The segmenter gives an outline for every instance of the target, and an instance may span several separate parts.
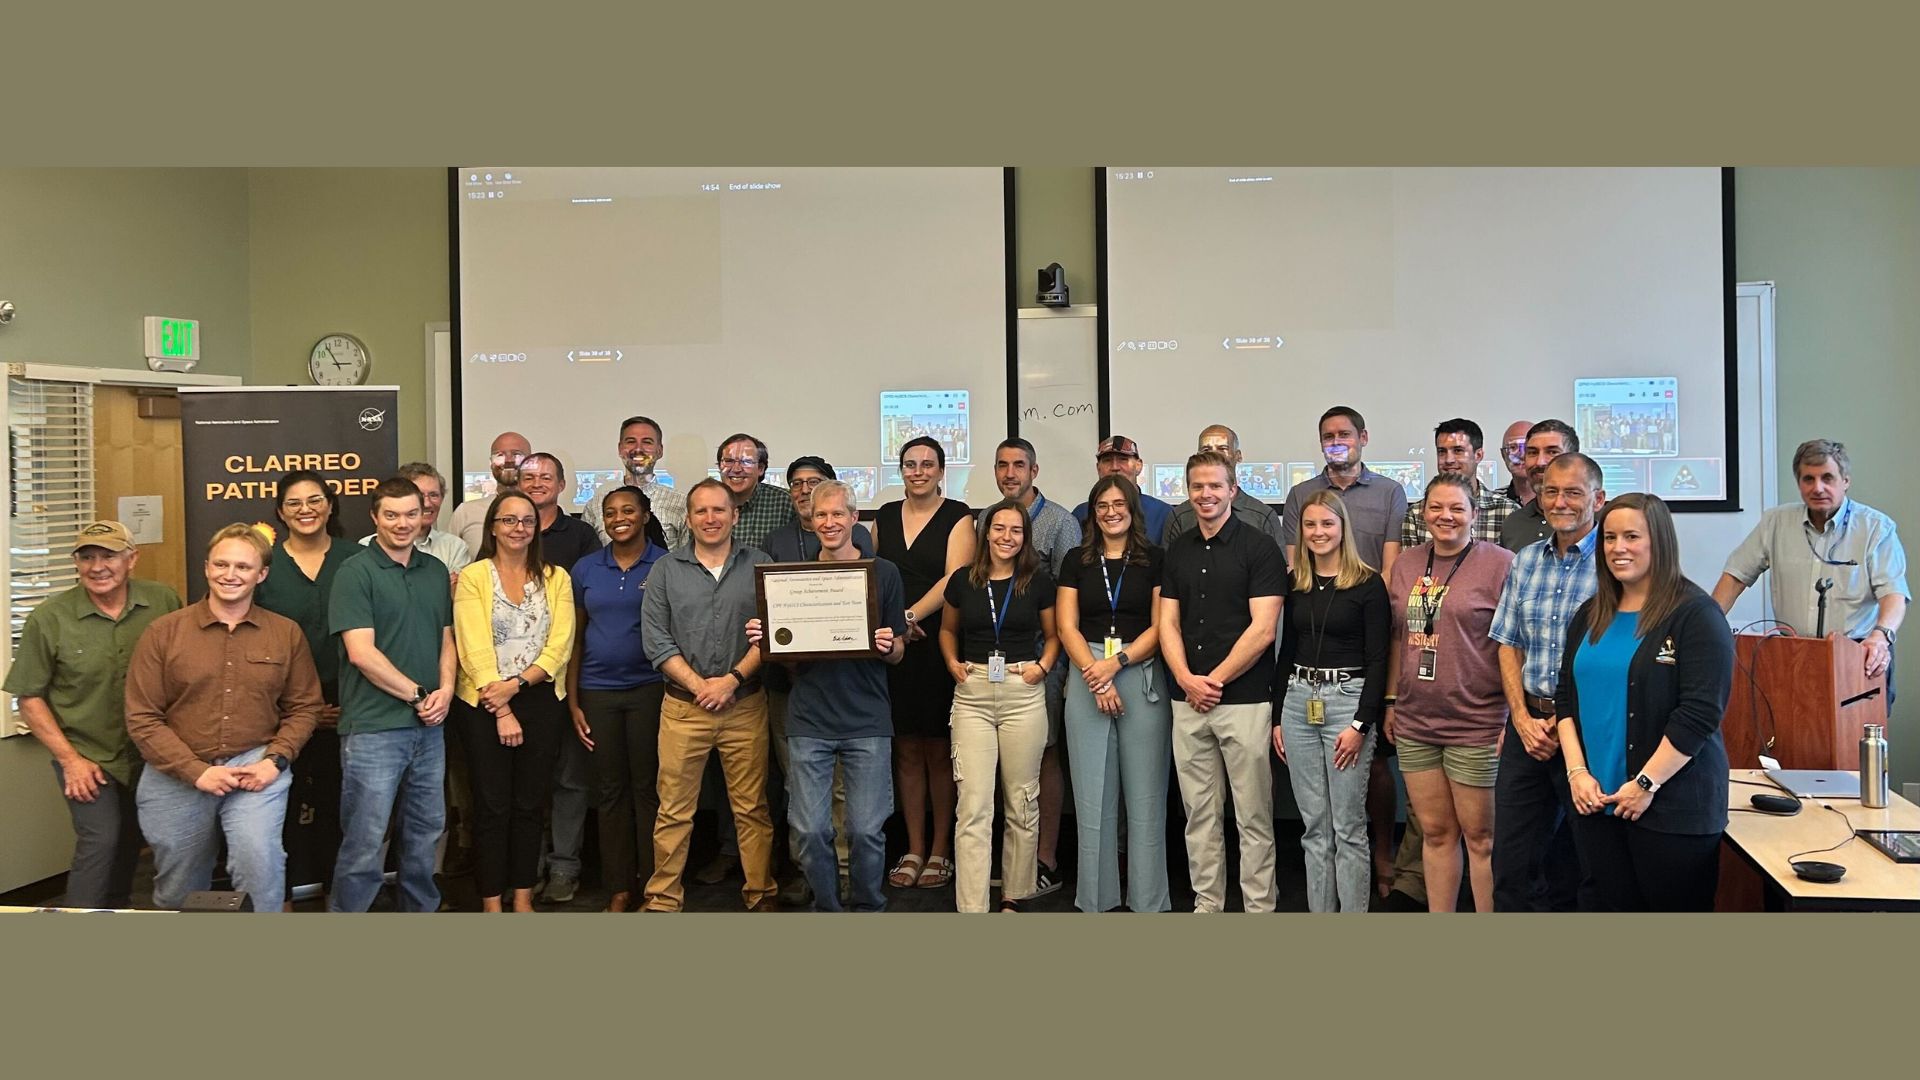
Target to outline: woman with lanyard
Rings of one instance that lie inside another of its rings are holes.
[[[1720,839],[1728,819],[1729,763],[1720,729],[1734,671],[1733,636],[1717,603],[1682,574],[1671,512],[1657,496],[1632,493],[1617,497],[1601,512],[1596,594],[1571,619],[1555,705],[1574,807],[1574,840],[1604,908],[1627,911],[1712,911],[1718,883]]]
[[[1432,539],[1403,553],[1395,561],[1388,586],[1395,648],[1390,652],[1384,729],[1397,751],[1410,802],[1424,833],[1423,852],[1429,911],[1454,911],[1462,878],[1461,841],[1464,836],[1476,911],[1492,911],[1493,790],[1507,711],[1497,649],[1488,632],[1514,555],[1500,546],[1471,540],[1476,503],[1468,477],[1441,473],[1427,485],[1422,511]]]
[[[895,729],[896,787],[909,848],[889,872],[889,884],[899,888],[939,888],[951,883],[956,794],[949,728],[956,685],[943,659],[939,639],[949,576],[973,563],[977,540],[971,510],[965,503],[942,496],[946,452],[938,441],[923,436],[904,443],[898,459],[907,498],[881,506],[873,522],[878,554],[899,568],[908,599],[908,646],[902,661],[889,669],[889,692]]]
[[[602,527],[611,539],[605,547],[580,559],[571,574],[577,626],[574,656],[568,668],[567,701],[575,734],[590,752],[604,877],[611,894],[605,911],[624,912],[653,871],[653,830],[658,811],[658,728],[665,683],[641,650],[641,608],[650,569],[667,554],[665,535],[643,490],[621,485],[602,496]]]
[[[1274,749],[1287,768],[1302,821],[1309,910],[1363,912],[1369,909],[1368,819],[1366,801],[1376,722],[1381,716],[1387,688],[1392,616],[1384,581],[1359,557],[1343,499],[1333,490],[1321,490],[1302,505],[1292,565],[1292,594],[1285,605],[1275,695]]]
[[[538,510],[519,489],[503,489],[489,505],[483,521],[483,538],[476,560],[459,574],[453,605],[458,662],[453,719],[468,757],[475,804],[476,884],[484,912],[501,912],[508,888],[514,912],[533,912],[532,892],[541,847],[542,819],[568,715],[562,699],[575,630],[573,588],[567,571],[543,562]]]
[[[948,611],[940,630],[940,648],[956,688],[951,716],[953,777],[958,787],[957,858],[957,909],[962,912],[988,911],[996,766],[999,771],[1006,825],[1002,855],[1003,891],[1002,911],[1020,911],[1020,902],[1034,894],[1038,870],[1039,776],[1048,730],[1043,681],[1060,653],[1054,613],[1056,587],[1031,545],[1027,512],[1014,500],[1001,501],[985,513],[981,546],[970,567],[953,573],[943,595]]]
[[[1080,839],[1075,907],[1088,912],[1110,911],[1123,903],[1119,865],[1120,813],[1123,795],[1132,847],[1125,898],[1132,912],[1170,911],[1165,841],[1167,792],[1171,752],[1171,701],[1156,663],[1162,550],[1147,540],[1138,490],[1128,477],[1117,474],[1101,478],[1090,491],[1083,543],[1065,556],[1054,616],[1062,646],[1081,678],[1066,679],[1065,730]]]
[[[316,883],[330,884],[340,842],[341,760],[337,728],[339,716],[339,650],[328,630],[328,602],[337,568],[362,549],[341,539],[344,530],[338,516],[338,494],[319,473],[300,469],[283,475],[278,482],[279,501],[274,510],[287,531],[275,544],[269,564],[271,571],[254,594],[262,608],[294,620],[301,628],[314,659],[326,704],[317,727],[294,765],[283,837],[288,859],[286,879],[288,889]]]

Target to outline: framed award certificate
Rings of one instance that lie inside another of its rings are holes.
[[[761,645],[763,660],[803,661],[878,657],[873,645],[874,633],[881,624],[873,560],[846,561],[761,564],[755,567],[758,612],[763,630]]]

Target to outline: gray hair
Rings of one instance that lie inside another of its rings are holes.
[[[1842,478],[1850,478],[1850,463],[1844,443],[1822,438],[1817,438],[1801,443],[1793,456],[1793,471],[1796,478],[1804,465],[1810,464],[1817,465],[1829,460],[1834,462]]]

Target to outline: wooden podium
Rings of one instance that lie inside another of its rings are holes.
[[[1864,674],[1866,646],[1843,637],[1814,638],[1741,634],[1735,637],[1736,661],[1732,690],[1721,728],[1731,768],[1758,768],[1760,753],[1775,758],[1787,769],[1858,769],[1858,743],[1866,723],[1886,723],[1885,674],[1869,679]],[[1764,747],[1768,736],[1775,740],[1771,751]]]
[[[1865,645],[1837,635],[1824,638],[1740,634],[1735,637],[1736,661],[1732,690],[1721,729],[1730,765],[1735,770],[1761,767],[1757,758],[1763,753],[1778,760],[1785,769],[1858,771],[1858,747],[1865,723],[1886,723],[1886,676],[1865,677]],[[1723,845],[1717,911],[1758,911],[1763,909],[1764,887],[1754,869]],[[1731,808],[1750,808],[1750,797],[1763,789],[1742,784],[1730,788]]]

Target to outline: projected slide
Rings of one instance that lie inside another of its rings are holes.
[[[767,444],[771,482],[798,455],[821,455],[859,488],[868,507],[901,495],[892,449],[912,433],[939,437],[949,456],[948,494],[982,505],[997,496],[989,481],[976,492],[967,468],[975,439],[1000,440],[1006,423],[1006,265],[1003,172],[996,168],[531,168],[465,167],[458,174],[461,453],[465,471],[482,474],[493,436],[512,429],[561,459],[569,474],[568,502],[579,507],[622,478],[617,446],[625,417],[650,416],[665,430],[659,474],[677,477],[682,489],[713,470],[720,439],[745,431]]]
[[[1477,421],[1487,440],[1481,476],[1498,478],[1499,435],[1514,420],[1564,419],[1607,472],[1609,492],[1646,489],[1678,502],[1728,499],[1727,359],[1722,177],[1719,169],[1247,168],[1114,167],[1106,172],[1107,318],[1112,428],[1136,437],[1150,462],[1181,462],[1211,423],[1235,428],[1246,462],[1286,462],[1288,486],[1323,467],[1316,421],[1330,405],[1351,406],[1367,421],[1366,461],[1416,494],[1434,469],[1432,427],[1456,415]],[[1153,486],[1166,491],[1179,469],[1155,466]],[[1249,489],[1274,502],[1263,465]]]

